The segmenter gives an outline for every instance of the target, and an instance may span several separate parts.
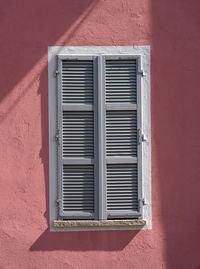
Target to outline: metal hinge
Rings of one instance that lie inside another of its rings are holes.
[[[141,208],[143,206],[147,205],[147,204],[144,198],[140,199],[139,200],[139,208]]]
[[[57,204],[59,205],[61,201],[62,200],[58,198],[56,201]]]
[[[142,200],[142,205],[147,205],[147,204],[144,198]]]
[[[59,73],[60,75],[60,73],[57,69],[54,73],[54,75],[56,78]]]
[[[58,130],[55,136],[56,142],[57,140],[58,145],[60,145],[60,141],[61,143],[60,139],[61,141],[60,130]]]
[[[145,135],[141,132],[141,129],[138,129],[138,144],[140,144],[145,141],[147,141],[147,139]]]
[[[144,71],[142,70],[138,71],[137,73],[143,77],[145,76]]]
[[[58,206],[59,210],[61,210],[62,206],[62,200],[58,198],[58,199],[55,200],[56,205]]]

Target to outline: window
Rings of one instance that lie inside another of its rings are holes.
[[[67,226],[73,229],[111,229],[142,228],[151,228],[151,148],[150,125],[150,47],[49,47],[49,129],[50,191],[50,225],[52,231],[61,230],[68,230]]]

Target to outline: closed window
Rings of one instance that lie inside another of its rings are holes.
[[[150,120],[149,47],[103,47],[49,47],[49,122],[50,154],[50,222],[53,230],[62,227],[66,228],[73,224],[79,224],[74,228],[82,228],[81,224],[91,227],[96,223],[96,228],[109,227],[109,222],[116,227],[126,228],[126,223],[135,223],[139,226],[151,226],[151,171],[150,148]]]

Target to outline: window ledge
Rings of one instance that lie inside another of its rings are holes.
[[[66,228],[70,229],[79,228],[114,228],[118,227],[121,228],[132,228],[137,227],[137,228],[141,227],[141,228],[146,225],[146,221],[142,219],[136,219],[132,220],[128,219],[130,220],[103,220],[99,221],[93,220],[54,220],[53,224],[54,228]]]

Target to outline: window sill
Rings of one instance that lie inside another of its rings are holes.
[[[54,220],[53,222],[53,226],[54,228],[72,229],[79,229],[98,228],[96,229],[105,228],[130,228],[142,228],[146,225],[146,221],[142,219],[136,219],[132,220],[131,219],[127,220],[103,220],[99,221],[93,220]]]

